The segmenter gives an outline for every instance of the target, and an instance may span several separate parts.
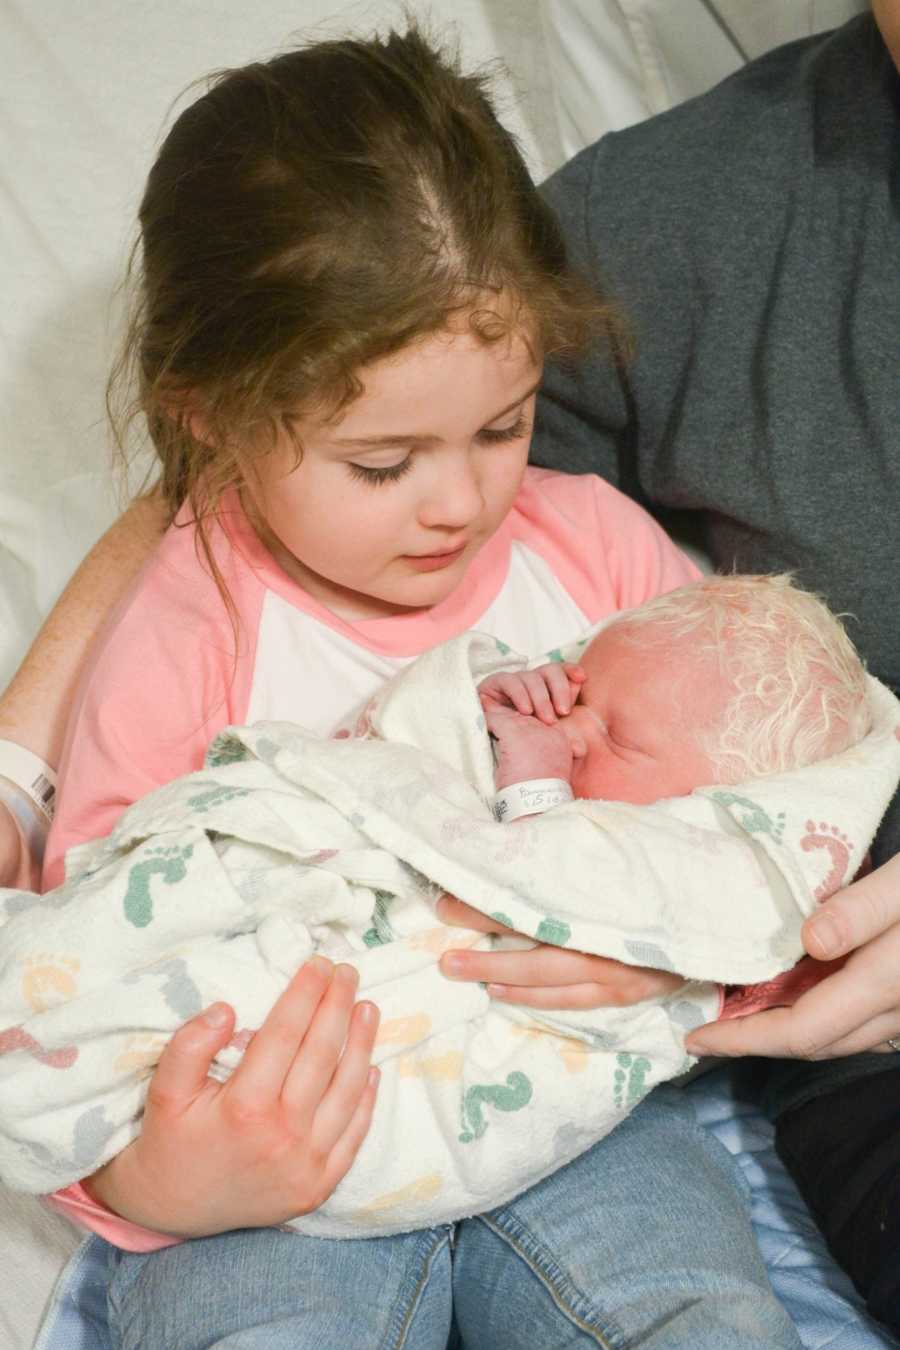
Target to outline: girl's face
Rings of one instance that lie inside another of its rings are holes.
[[[540,368],[519,334],[488,345],[466,329],[434,335],[360,371],[363,391],[333,422],[299,419],[293,423],[302,448],[301,463],[286,431],[273,452],[260,458],[248,476],[244,498],[260,534],[282,568],[318,600],[345,620],[368,619],[435,605],[447,598],[459,583],[476,553],[499,527],[516,497],[527,461]]]

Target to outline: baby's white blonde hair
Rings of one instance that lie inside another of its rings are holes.
[[[763,774],[800,767],[842,751],[862,739],[872,726],[864,666],[840,621],[818,597],[795,586],[790,575],[736,575],[710,577],[667,593],[622,616],[621,622],[630,641],[642,643],[692,637],[691,652],[715,661],[718,670],[734,689],[716,726],[699,733],[700,745],[712,764],[719,782],[732,783]]]

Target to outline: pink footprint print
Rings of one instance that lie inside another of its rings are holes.
[[[801,839],[801,847],[804,851],[825,850],[831,857],[831,867],[827,875],[814,892],[816,899],[821,901],[827,898],[843,883],[852,847],[852,843],[837,826],[820,822],[817,829],[814,821],[808,819],[806,823],[807,835]]]
[[[78,1057],[78,1048],[71,1046],[48,1051],[19,1025],[0,1031],[0,1055],[17,1050],[25,1050],[41,1063],[57,1069],[66,1069],[72,1066]]]

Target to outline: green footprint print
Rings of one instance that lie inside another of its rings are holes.
[[[153,920],[153,909],[150,888],[150,878],[158,874],[168,886],[181,881],[186,875],[186,862],[192,856],[193,845],[148,849],[145,859],[131,868],[129,875],[129,883],[123,904],[126,917],[135,927],[144,928]]]
[[[783,811],[773,820],[759,804],[742,795],[727,791],[717,791],[711,794],[713,799],[725,807],[736,806],[744,809],[739,821],[740,826],[749,833],[757,833],[768,834],[777,843],[781,844],[785,823],[785,816]]]
[[[646,1094],[645,1078],[648,1070],[652,1067],[650,1061],[642,1056],[633,1056],[625,1051],[617,1055],[616,1060],[618,1066],[614,1075],[614,1104],[619,1108],[635,1106]]]
[[[375,906],[372,916],[372,927],[363,934],[363,940],[366,946],[370,948],[391,943],[394,939],[394,934],[387,917],[387,911],[395,898],[392,893],[381,890],[375,890]]]
[[[187,804],[198,812],[205,812],[220,804],[249,795],[249,789],[245,789],[218,785],[212,785],[198,795],[188,798]]]
[[[467,1090],[463,1098],[462,1109],[463,1132],[459,1135],[459,1142],[469,1143],[481,1137],[489,1126],[483,1111],[485,1104],[503,1112],[519,1111],[530,1102],[532,1095],[532,1084],[524,1073],[515,1070],[507,1076],[505,1085],[474,1085]]]
[[[571,938],[571,927],[564,921],[547,916],[542,919],[535,932],[536,941],[558,946],[565,946]]]

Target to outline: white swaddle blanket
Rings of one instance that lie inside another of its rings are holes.
[[[138,1134],[146,1082],[171,1032],[214,1000],[225,999],[237,1010],[236,1034],[216,1066],[224,1079],[296,968],[315,950],[358,967],[361,992],[381,1006],[382,1019],[375,1057],[383,1075],[373,1126],[351,1171],[323,1208],[294,1222],[302,1232],[370,1237],[449,1221],[499,1205],[571,1159],[614,1127],[653,1085],[687,1068],[683,1033],[718,1013],[717,982],[746,983],[769,979],[801,957],[800,924],[815,902],[855,874],[900,777],[900,704],[872,679],[873,730],[858,747],[806,769],[641,807],[583,800],[504,827],[492,818],[493,769],[475,684],[491,670],[525,666],[493,640],[469,634],[421,657],[379,693],[359,721],[363,739],[321,740],[288,723],[229,729],[213,744],[205,770],[163,788],[127,810],[109,839],[72,850],[66,884],[44,898],[0,891],[7,917],[0,931],[0,1177],[12,1188],[46,1193],[94,1171]],[[681,972],[695,981],[666,999],[592,1012],[540,1014],[492,1003],[479,985],[445,981],[436,966],[440,953],[452,946],[491,946],[491,938],[439,924],[433,904],[447,890],[537,939]],[[586,640],[557,655],[575,658]]]

